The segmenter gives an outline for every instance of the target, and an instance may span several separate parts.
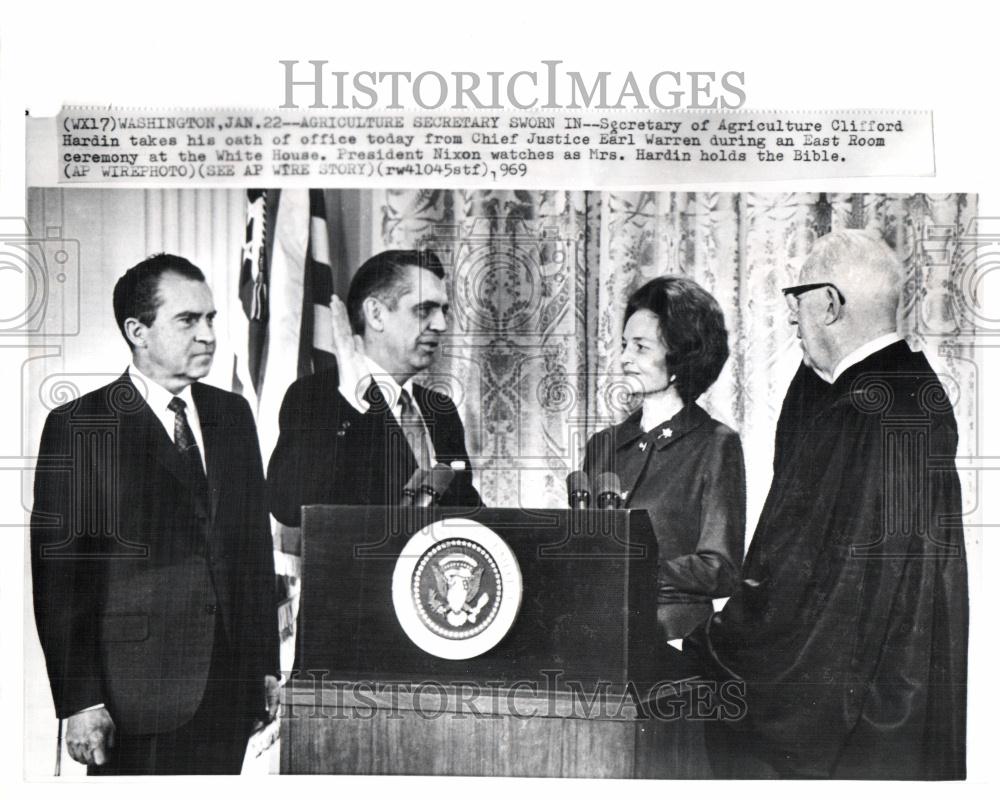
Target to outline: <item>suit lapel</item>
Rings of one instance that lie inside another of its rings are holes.
[[[647,464],[652,456],[653,448],[648,446],[640,452],[638,457],[619,459],[623,466],[620,477],[622,493],[627,501],[631,500],[640,478],[645,470]],[[640,443],[636,442],[631,447],[638,447]]]
[[[223,456],[223,435],[217,407],[211,400],[211,393],[204,391],[204,387],[196,383],[192,387],[192,396],[196,406],[205,448],[204,456],[207,470],[207,480],[209,489],[210,519],[215,520],[220,494],[220,487],[225,469],[225,460]]]
[[[632,415],[622,423],[615,427],[612,445],[617,453],[613,463],[619,475],[622,491],[626,499],[630,499],[637,483],[652,453],[652,449],[645,437],[639,423],[641,416],[641,410]],[[631,450],[637,452],[625,452]]]
[[[134,426],[144,451],[151,449],[158,465],[167,472],[193,495],[196,508],[208,516],[209,509],[205,507],[199,492],[193,490],[187,467],[161,422],[147,402],[143,399],[134,412],[129,411],[129,425]],[[125,375],[124,380],[129,380]],[[201,412],[199,407],[199,417]]]
[[[430,394],[429,390],[419,384],[414,383],[414,398],[423,418],[427,432],[434,450],[434,458],[436,462],[450,463],[455,455],[450,439],[453,426],[449,427],[449,420],[444,414],[440,402],[435,400]],[[465,469],[470,468],[467,463]]]
[[[387,488],[387,496],[391,497],[401,491],[405,484],[417,469],[417,461],[408,443],[404,432],[381,392],[373,380],[365,396],[370,405],[368,414],[375,416],[375,423],[382,434],[382,447],[386,457],[384,463],[377,459],[372,464],[382,463],[383,480]],[[417,400],[418,409],[421,406]]]
[[[190,488],[190,479],[184,462],[160,421],[148,404],[144,401],[135,418],[139,435],[153,450],[154,457],[158,465],[167,472],[184,487]]]

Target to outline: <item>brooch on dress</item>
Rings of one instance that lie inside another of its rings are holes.
[[[672,429],[668,427],[662,429],[660,433],[658,438],[664,439],[672,437],[673,433]]]

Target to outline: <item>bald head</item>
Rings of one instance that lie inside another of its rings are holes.
[[[903,277],[902,266],[895,254],[880,236],[868,230],[847,229],[833,232],[817,240],[802,267],[800,283],[831,282],[839,288],[847,301],[843,310],[845,321],[861,325],[875,325],[880,328],[890,325],[895,330],[897,308]]]
[[[790,299],[791,323],[796,325],[806,362],[822,373],[829,373],[845,355],[883,334],[894,332],[897,327],[897,310],[903,276],[902,265],[894,253],[878,234],[865,230],[846,229],[831,233],[817,240],[802,267],[799,280],[800,285],[817,285],[814,289],[793,295]]]

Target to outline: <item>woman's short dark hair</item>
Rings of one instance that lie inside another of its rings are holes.
[[[722,310],[715,298],[692,279],[679,276],[664,276],[653,279],[632,293],[628,300],[623,325],[638,310],[646,309],[658,316],[660,336],[667,349],[666,366],[684,403],[693,402],[716,381],[729,355],[728,335]]]
[[[131,268],[117,281],[113,293],[113,307],[117,324],[123,336],[132,349],[132,344],[125,331],[125,321],[130,318],[135,318],[147,327],[152,325],[162,301],[159,295],[159,285],[162,275],[170,272],[192,281],[205,282],[205,275],[200,269],[185,258],[167,253],[160,253],[148,257]]]
[[[390,309],[395,309],[406,282],[409,269],[415,267],[426,269],[440,279],[444,279],[445,273],[442,262],[432,250],[388,250],[377,254],[369,259],[360,267],[351,280],[346,305],[353,334],[363,335],[365,328],[363,304],[368,297],[375,296],[383,300]]]

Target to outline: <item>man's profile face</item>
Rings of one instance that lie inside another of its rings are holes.
[[[175,273],[167,272],[160,277],[157,293],[159,304],[151,326],[139,326],[142,340],[136,354],[138,366],[150,377],[171,391],[176,392],[205,376],[211,368],[216,342],[213,325],[216,312],[211,292],[206,283],[185,278]]]
[[[825,349],[823,342],[824,327],[822,323],[828,304],[827,293],[822,289],[816,289],[794,296],[787,296],[789,307],[789,322],[796,328],[796,332],[803,355],[803,361],[809,367],[825,371],[830,366],[825,363]],[[803,283],[810,282],[804,274],[799,280]]]
[[[445,281],[428,270],[413,266],[406,269],[405,286],[394,308],[383,307],[384,328],[380,333],[384,350],[392,363],[381,365],[393,374],[409,377],[431,366],[437,355],[443,334],[447,331],[449,307]]]

